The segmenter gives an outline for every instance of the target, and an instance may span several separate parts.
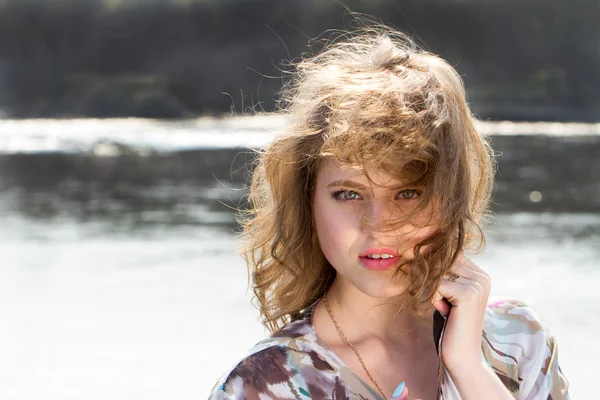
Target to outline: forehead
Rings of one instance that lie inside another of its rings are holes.
[[[360,167],[343,163],[333,158],[329,157],[321,161],[317,174],[317,181],[323,184],[329,184],[330,182],[342,180],[350,180],[362,183],[366,185],[381,186],[399,185],[403,182],[397,177],[392,176],[381,170],[366,170]]]

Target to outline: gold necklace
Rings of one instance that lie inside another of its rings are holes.
[[[323,297],[325,306],[330,318],[335,326],[339,334],[343,340],[351,349],[354,353],[358,359],[367,375],[370,379],[383,398],[387,400],[387,397],[382,389],[376,380],[367,368],[363,360],[355,346],[347,339],[334,317],[331,311],[327,298],[327,293],[326,291]]]

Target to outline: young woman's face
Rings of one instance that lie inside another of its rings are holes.
[[[370,171],[371,185],[362,170],[350,167],[332,159],[327,159],[321,165],[317,174],[316,186],[313,203],[315,223],[320,245],[325,256],[337,272],[336,284],[355,288],[372,297],[388,297],[400,294],[404,291],[404,285],[391,279],[395,269],[404,261],[414,257],[413,247],[434,233],[436,228],[422,223],[430,219],[425,214],[418,224],[407,224],[392,231],[385,225],[386,221],[400,217],[403,210],[407,210],[417,204],[422,188],[407,186],[401,181],[382,172]]]

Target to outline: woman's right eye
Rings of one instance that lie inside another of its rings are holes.
[[[360,196],[357,192],[353,191],[345,190],[341,190],[333,193],[332,197],[336,200],[342,202],[360,199]]]

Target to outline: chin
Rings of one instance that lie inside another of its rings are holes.
[[[370,297],[383,299],[386,298],[392,298],[399,295],[403,294],[405,292],[405,288],[398,285],[394,285],[388,280],[382,282],[375,281],[367,282],[361,282],[357,287],[362,293]]]

